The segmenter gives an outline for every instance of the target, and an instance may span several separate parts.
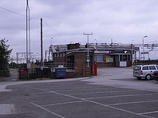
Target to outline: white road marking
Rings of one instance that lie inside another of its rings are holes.
[[[142,115],[142,114],[146,115],[144,114],[149,114],[158,113],[158,111],[154,111],[150,112],[138,113],[138,114]]]
[[[121,103],[111,104],[107,104],[111,106],[122,105],[133,104],[144,103],[157,102],[158,102],[158,100],[150,100],[146,101],[142,101],[132,102]]]
[[[0,115],[13,114],[15,114],[15,109],[14,104],[0,104]]]
[[[58,114],[47,109],[39,105],[32,102],[31,103],[31,104],[46,111],[60,118],[66,118]]]
[[[83,99],[91,99],[104,98],[108,98],[121,97],[125,97],[136,96],[147,95],[151,95],[158,94],[158,93],[150,93],[148,94],[140,94],[128,95],[117,95],[111,96],[101,97],[97,97],[85,98]]]
[[[79,93],[75,94],[70,94],[73,95],[84,95],[93,94],[97,94],[100,93],[98,94],[103,93],[112,93],[110,92],[114,93],[123,92],[132,91],[136,91],[134,90],[126,90],[128,91],[123,90],[121,91],[111,91],[99,92],[93,92],[81,93],[77,94]]]
[[[126,110],[118,108],[111,106],[107,105],[97,102],[89,100],[88,99],[89,102],[100,105],[106,107],[117,110],[121,111],[135,115],[140,116],[142,116],[148,118],[155,118],[153,117],[148,116],[141,114],[140,114]]]
[[[64,96],[77,99],[82,100],[85,102],[89,102],[102,106],[112,109],[118,110],[121,111],[135,115],[140,116],[142,116],[148,118],[152,118],[154,117],[143,115],[144,114],[139,114],[134,112],[122,109],[107,105],[97,102],[83,98],[76,97],[71,95],[60,93],[54,91],[50,91],[48,92],[52,93]],[[58,115],[58,114],[55,113],[49,110],[48,110],[45,108],[41,106],[34,103],[30,103],[33,104],[38,107],[45,110],[46,111],[47,111],[55,115],[55,114]],[[40,89],[39,90],[47,91],[48,90]],[[59,115],[59,116],[60,118],[64,118],[64,117]],[[137,95],[141,95],[143,94],[139,94]],[[131,96],[133,95],[129,95],[127,96]],[[34,88],[37,89],[39,88]]]
[[[86,102],[84,101],[75,101],[71,102],[66,102],[60,103],[52,104],[40,105],[43,106],[51,106],[58,105],[71,104],[75,103]]]

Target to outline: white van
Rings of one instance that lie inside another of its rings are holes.
[[[135,65],[133,68],[133,76],[140,80],[140,79],[144,78],[142,79],[147,79],[148,80],[152,79],[154,71],[157,71],[158,69],[158,65]]]

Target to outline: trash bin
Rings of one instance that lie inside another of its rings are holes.
[[[43,74],[44,78],[50,78],[51,76],[51,68],[43,68]]]
[[[27,69],[23,68],[20,68],[19,73],[19,79],[28,79]]]
[[[56,78],[65,78],[66,76],[66,67],[57,67],[55,68]]]

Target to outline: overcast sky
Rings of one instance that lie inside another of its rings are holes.
[[[96,43],[96,41],[99,43],[110,43],[112,38],[114,43],[142,43],[142,37],[146,35],[149,37],[145,38],[145,43],[158,43],[158,0],[29,0],[29,5],[31,17],[31,51],[35,54],[40,53],[40,18],[44,19],[43,20],[43,30],[44,50],[47,50],[51,43],[54,44],[60,44],[79,43],[84,44],[87,42],[86,37],[82,32],[89,33],[94,33],[90,37],[90,43]],[[8,44],[9,44],[11,49],[13,49],[12,55],[16,56],[16,52],[25,52],[26,38],[25,34],[26,4],[26,0],[0,0],[0,15],[1,13],[0,22],[0,38],[9,40]]]

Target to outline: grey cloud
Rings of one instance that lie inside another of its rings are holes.
[[[131,40],[135,40],[135,42],[140,43],[140,40],[143,35],[150,35],[151,39],[157,39],[158,19],[158,14],[157,16],[158,8],[158,0],[29,0],[29,4],[31,13],[31,30],[32,50],[37,51],[35,47],[39,48],[40,34],[40,18],[43,18],[44,38],[44,44],[47,49],[50,43],[51,37],[54,37],[53,43],[55,44],[70,43],[71,41],[76,42],[86,43],[86,38],[83,34],[83,32],[89,33],[93,32],[93,34],[90,41],[94,43],[96,38],[100,42],[110,42],[111,38],[116,42],[120,42],[131,43]],[[21,48],[21,50],[25,51],[25,16],[20,15],[6,11],[0,8],[1,15],[4,16],[0,18],[0,37],[7,37],[10,39],[11,47],[14,47],[14,53]],[[12,10],[21,14],[25,14],[26,0],[0,0],[0,7],[3,7],[7,9]],[[16,44],[20,44],[17,48]],[[14,42],[12,41],[17,41],[17,43]]]

